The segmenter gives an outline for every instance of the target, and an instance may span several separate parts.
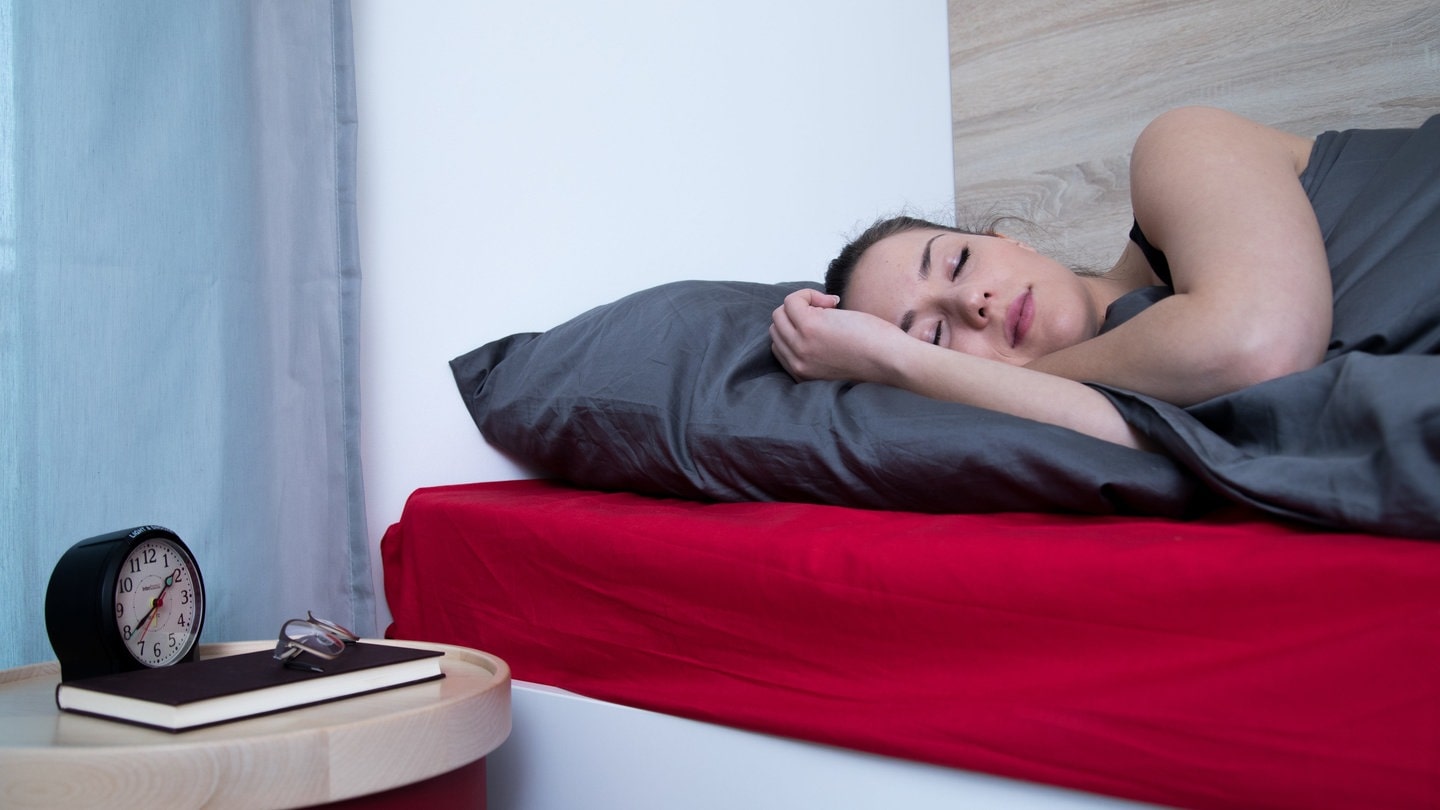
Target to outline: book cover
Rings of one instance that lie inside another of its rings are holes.
[[[56,689],[56,704],[62,710],[178,732],[440,678],[441,651],[383,644],[368,644],[362,641],[351,646],[336,659],[321,662],[324,672],[316,673],[291,668],[274,659],[272,650],[213,658],[167,667],[134,671],[63,682]]]

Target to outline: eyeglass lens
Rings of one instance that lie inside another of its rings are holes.
[[[339,637],[346,642],[353,642],[358,641],[358,636],[347,628],[331,621],[314,616],[312,612],[307,611],[307,617],[310,622]]]
[[[326,657],[335,657],[344,651],[345,645],[343,641],[320,627],[303,620],[291,620],[286,623],[282,631],[283,636],[289,641],[303,648],[307,651]]]

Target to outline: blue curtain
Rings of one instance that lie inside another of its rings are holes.
[[[104,532],[153,522],[174,529],[196,553],[210,593],[203,641],[274,638],[283,619],[310,611],[371,634],[375,623],[359,457],[357,358],[359,276],[355,208],[356,116],[348,3],[317,0],[98,3],[67,0],[0,0],[0,371],[0,609],[6,617],[2,666],[52,658],[43,620],[44,594],[54,562],[75,541]]]

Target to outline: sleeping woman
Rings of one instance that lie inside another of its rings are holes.
[[[998,232],[972,233],[904,217],[875,224],[831,262],[824,293],[809,288],[791,294],[773,314],[772,351],[787,371],[799,380],[834,379],[885,383],[930,397],[977,406],[1066,427],[1130,447],[1147,447],[1106,396],[1084,383],[1101,383],[1185,406],[1318,365],[1325,357],[1332,327],[1332,278],[1320,226],[1300,178],[1311,158],[1313,142],[1213,108],[1181,108],[1158,117],[1139,135],[1130,162],[1130,190],[1136,226],[1115,265],[1103,274],[1083,275]],[[1102,331],[1112,303],[1148,287],[1170,293],[1119,325]]]

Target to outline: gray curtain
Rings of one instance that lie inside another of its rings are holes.
[[[6,616],[2,666],[53,658],[43,624],[44,593],[53,564],[72,543],[101,532],[153,523],[174,529],[195,551],[210,593],[203,641],[274,638],[283,619],[309,611],[372,634],[375,622],[359,460],[357,356],[359,275],[355,209],[356,116],[348,3],[319,0],[103,3],[68,0],[0,0],[0,388],[0,610]]]

